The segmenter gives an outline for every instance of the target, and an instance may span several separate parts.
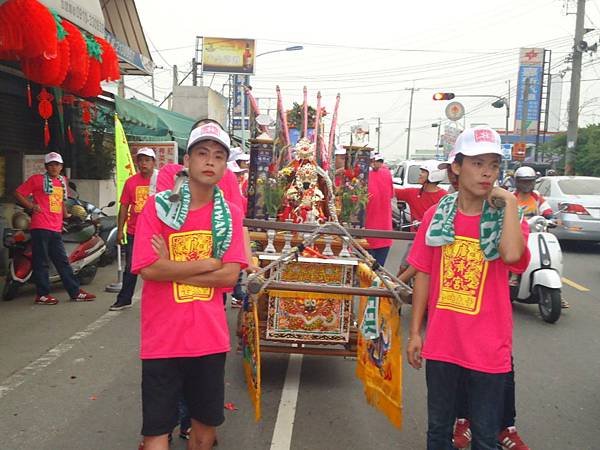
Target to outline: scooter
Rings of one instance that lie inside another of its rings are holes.
[[[115,205],[115,201],[111,201],[106,205],[100,208],[85,200],[80,199],[76,186],[73,182],[69,182],[69,186],[75,193],[75,195],[70,195],[68,201],[68,205],[78,204],[85,208],[89,219],[97,222],[99,229],[99,235],[106,244],[106,250],[99,259],[98,266],[102,267],[110,264],[117,259],[117,218],[114,214],[110,216],[103,212],[105,208],[109,208]]]
[[[519,284],[511,287],[511,301],[528,304],[538,304],[539,309],[542,319],[549,323],[555,323],[561,315],[561,295],[563,262],[562,251],[558,239],[546,230],[558,226],[553,222],[541,216],[535,216],[527,220],[530,228],[530,232],[527,244],[531,254],[531,260],[526,270],[520,277]]]
[[[83,221],[75,219],[64,224],[62,237],[68,258],[74,273],[82,285],[91,283],[95,277],[99,258],[106,250],[106,246],[103,240],[98,236],[98,225],[89,219]],[[5,228],[3,238],[4,245],[9,251],[9,263],[8,272],[2,294],[2,300],[7,301],[13,299],[22,285],[31,280],[32,270],[32,245],[28,225],[20,228]],[[55,268],[51,263],[49,273],[50,282],[61,280]]]

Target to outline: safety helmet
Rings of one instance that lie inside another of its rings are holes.
[[[22,230],[28,230],[30,225],[30,216],[22,211],[18,211],[13,214],[12,219],[12,228]]]
[[[516,170],[514,175],[516,179],[529,180],[535,180],[536,178],[536,173],[534,169],[530,167],[526,166],[521,166],[523,167],[520,167]]]
[[[439,168],[439,161],[431,160],[433,161],[427,161],[423,163],[420,167],[420,169],[428,172],[427,181],[430,183],[438,183],[444,180],[445,175],[446,171],[442,169],[441,171]]]
[[[70,212],[72,216],[76,217],[83,221],[87,217],[87,213],[84,207],[80,205],[76,204],[70,208]]]

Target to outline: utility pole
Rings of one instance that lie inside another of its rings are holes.
[[[377,117],[377,152],[380,152],[380,145],[381,127],[381,118],[379,117]]]
[[[405,90],[410,90],[411,92],[410,101],[408,122],[407,137],[406,158],[406,160],[409,160],[410,156],[410,139],[411,131],[412,115],[413,101],[414,93],[416,89],[414,87],[410,88],[406,88]]]
[[[178,85],[178,72],[177,65],[173,65],[173,73],[172,90],[171,94],[169,98],[169,110],[173,111],[172,110],[173,102],[173,94],[175,89]]]
[[[577,0],[576,24],[573,50],[571,80],[568,118],[567,141],[567,146],[565,158],[565,175],[575,175],[574,167],[576,158],[576,146],[578,130],[579,105],[582,59],[582,51],[579,45],[582,41],[584,36],[585,0]]]

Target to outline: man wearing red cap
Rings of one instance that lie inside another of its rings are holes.
[[[15,195],[17,202],[25,208],[32,211],[31,229],[33,279],[36,285],[37,294],[35,300],[35,304],[54,305],[59,302],[54,296],[50,295],[50,288],[47,259],[51,260],[60,276],[62,282],[72,301],[92,301],[96,296],[79,288],[79,282],[74,275],[65,251],[61,234],[64,219],[70,217],[64,205],[67,195],[68,179],[60,174],[63,167],[63,160],[60,154],[53,151],[44,156],[46,173],[33,175],[17,188]]]

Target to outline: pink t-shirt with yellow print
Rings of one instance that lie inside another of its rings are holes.
[[[52,178],[52,193],[48,194],[44,192],[44,174],[34,174],[16,189],[17,192],[26,197],[31,195],[35,204],[39,205],[41,211],[33,213],[30,226],[30,229],[44,229],[61,233],[63,224],[63,214],[64,200],[63,185],[58,178]],[[64,186],[68,186],[68,179],[64,177]]]
[[[120,200],[120,204],[125,207],[129,206],[129,214],[127,222],[127,233],[134,235],[136,228],[137,218],[142,211],[149,195],[149,186],[151,177],[145,178],[139,173],[128,178],[124,185]]]
[[[223,288],[198,287],[169,281],[158,281],[146,280],[143,287],[141,305],[141,359],[149,359],[182,357],[193,357],[226,352],[230,349],[229,333],[223,303]],[[171,260],[180,261],[201,260],[212,256],[212,203],[198,209],[189,211],[187,218],[180,230],[172,229],[157,218],[154,198],[150,197],[149,201],[139,217],[134,244],[132,272],[137,274],[145,267],[152,265],[158,258],[149,242],[153,235],[162,235],[168,247]],[[244,269],[247,265],[242,228],[242,213],[236,206],[228,202],[232,218],[233,236],[229,247],[222,257],[222,263],[239,263]]]
[[[505,373],[511,371],[512,337],[512,309],[508,287],[509,272],[522,273],[529,263],[530,255],[527,247],[519,263],[509,267],[499,258],[492,261],[485,260],[479,244],[480,216],[467,216],[458,211],[455,220],[455,240],[452,244],[440,247],[426,246],[425,235],[437,206],[433,206],[425,213],[422,224],[417,232],[408,262],[418,270],[430,275],[426,337],[422,351],[423,358],[451,363],[473,370],[489,373]],[[522,222],[522,232],[527,243],[528,228],[526,223]]]

